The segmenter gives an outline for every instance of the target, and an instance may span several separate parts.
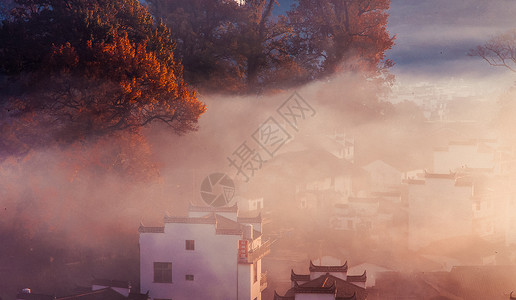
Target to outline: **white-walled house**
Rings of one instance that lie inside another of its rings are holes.
[[[370,184],[371,189],[375,191],[382,191],[390,189],[394,187],[398,187],[402,182],[402,172],[385,162],[381,160],[376,160],[362,167],[369,174]]]
[[[355,140],[353,136],[335,132],[334,134],[325,137],[329,138],[321,144],[325,150],[332,154],[336,157],[340,159],[344,159],[350,162],[354,162],[355,150]]]
[[[465,168],[474,169],[492,170],[496,167],[495,156],[496,152],[494,146],[494,141],[490,140],[483,140],[471,139],[473,140],[459,141],[450,141],[447,147],[440,147],[434,148],[433,173],[446,173],[458,171]]]
[[[355,169],[354,165],[346,160],[340,159],[325,151],[306,151],[308,152],[292,154],[289,158],[299,161],[310,161],[314,163],[310,165],[305,165],[303,169],[297,169],[300,175],[296,181],[295,200],[298,208],[318,212],[319,216],[332,208],[333,204],[345,201],[353,192],[353,181]]]
[[[191,207],[187,217],[178,217],[164,216],[164,227],[150,227],[140,226],[140,275],[141,291],[148,291],[151,299],[197,299],[260,300],[262,291],[266,286],[266,276],[261,269],[261,259],[270,252],[270,241],[262,242],[261,225],[261,217],[251,218],[241,218],[237,217],[238,209],[236,205],[232,207]]]
[[[352,174],[347,173],[340,175],[329,175],[306,183],[306,184],[297,186],[297,192],[309,191],[313,192],[320,191],[332,190],[343,194],[343,196],[347,197],[351,194],[352,190]]]
[[[378,216],[378,211],[380,202],[380,198],[358,197],[350,197],[347,203],[338,203],[334,205],[334,211],[330,223],[331,228],[336,230],[359,231],[368,231],[373,228],[373,224]]]

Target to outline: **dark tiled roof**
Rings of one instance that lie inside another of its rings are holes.
[[[203,206],[197,206],[190,204],[189,209],[190,212],[220,212],[218,213],[225,212],[234,212],[234,213],[238,212],[238,208],[236,202],[233,206],[229,207],[223,207]]]
[[[164,218],[164,222],[167,223],[178,223],[199,224],[216,224],[216,219],[214,214],[210,214],[203,217],[181,217],[165,216]]]
[[[117,280],[101,279],[97,279],[97,278],[92,281],[92,285],[96,285],[108,287],[112,287],[127,288],[131,289],[131,285],[130,282]]]
[[[238,217],[237,220],[240,223],[262,223],[262,217],[260,212],[256,217]]]
[[[227,218],[220,215],[215,214],[216,223],[216,233],[218,234],[237,235],[241,235],[242,233],[242,225],[232,220]]]
[[[75,299],[86,300],[118,300],[127,299],[126,297],[119,293],[108,287],[108,288],[101,289],[94,291],[89,292],[75,295],[68,296],[56,298],[56,300],[71,300]]]
[[[347,281],[350,282],[366,282],[367,278],[366,271],[365,269],[362,275],[348,275],[347,277]]]
[[[52,300],[56,299],[54,296],[41,294],[27,293],[19,293],[16,297],[16,299],[31,300]]]
[[[138,227],[138,232],[141,233],[164,233],[164,227],[145,227],[144,225],[140,225],[139,229]]]
[[[356,285],[351,283],[329,274],[326,274],[308,282],[301,284],[295,283],[294,287],[290,289],[286,292],[285,297],[290,297],[295,296],[296,293],[315,293],[326,294],[335,293],[335,299],[348,299],[365,300],[367,297],[367,293],[365,289]]]
[[[328,276],[320,276],[325,277],[322,283],[317,279],[300,285],[296,282],[294,282],[293,293],[296,294],[300,293],[305,294],[336,294],[336,283],[333,279]]]
[[[314,265],[312,261],[310,259],[310,266],[309,268],[310,272],[347,272],[348,268],[347,261],[341,266],[318,266]]]
[[[291,281],[310,281],[310,276],[309,274],[305,275],[293,273],[295,272],[291,269]]]

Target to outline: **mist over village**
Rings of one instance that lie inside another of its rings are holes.
[[[516,299],[516,134],[516,37],[514,1],[297,0],[1,0],[0,13],[0,300],[95,299],[192,300],[318,300],[481,300]]]

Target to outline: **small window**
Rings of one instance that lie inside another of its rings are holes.
[[[186,275],[185,276],[185,280],[189,281],[193,281],[194,279],[194,275],[188,274]]]
[[[154,262],[154,282],[161,283],[171,283],[172,281],[172,263],[170,262]]]
[[[193,240],[186,240],[186,250],[195,250],[195,241]]]

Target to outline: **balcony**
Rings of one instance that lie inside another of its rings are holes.
[[[263,273],[261,273],[260,282],[260,292],[261,292],[265,289],[267,288],[267,272]]]
[[[270,247],[272,243],[269,239],[267,241],[263,243],[259,246],[254,248],[255,249],[249,249],[247,253],[240,253],[239,259],[239,263],[246,264],[251,264],[259,260],[270,253]]]
[[[269,239],[267,241],[261,244],[260,246],[249,251],[248,262],[249,263],[253,263],[258,260],[259,260],[270,253],[270,247],[272,243]]]

